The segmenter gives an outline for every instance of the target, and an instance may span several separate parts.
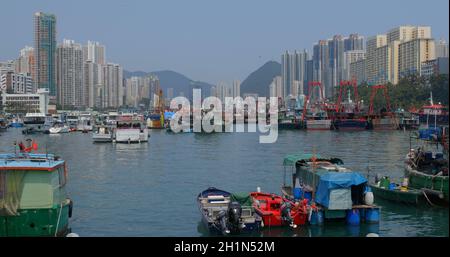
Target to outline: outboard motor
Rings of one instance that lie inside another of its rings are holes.
[[[237,202],[231,202],[228,207],[228,221],[233,231],[238,231],[238,230],[243,228],[242,224],[241,226],[241,221],[242,209],[241,205]]]
[[[222,210],[218,213],[218,215],[216,219],[216,225],[220,228],[221,232],[225,235],[229,234],[230,232],[229,227],[228,229],[227,215],[226,211]]]
[[[296,226],[294,223],[293,219],[291,215],[291,204],[288,202],[283,202],[280,208],[281,212],[281,217],[284,222],[289,223],[290,226],[294,228],[296,228]]]

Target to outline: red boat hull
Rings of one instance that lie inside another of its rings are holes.
[[[302,203],[295,203],[287,199],[281,197],[277,195],[257,192],[253,192],[251,195],[254,201],[254,207],[256,212],[261,216],[265,226],[289,226],[290,224],[286,223],[282,218],[282,213],[281,206],[282,202],[289,202],[292,206],[290,214],[292,218],[295,225],[303,225],[306,223],[307,217],[306,205]]]

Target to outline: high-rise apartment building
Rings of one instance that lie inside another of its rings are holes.
[[[56,59],[56,16],[52,14],[46,14],[42,12],[38,12],[34,14],[34,35],[35,73],[35,82],[37,88],[48,88],[50,100],[54,101],[57,95],[56,78],[56,67],[55,63]]]
[[[359,35],[359,34],[354,33],[356,34],[351,34],[346,38],[344,40],[344,50],[347,51],[355,51],[364,50],[364,37]]]
[[[85,97],[86,106],[90,108],[95,108],[93,107],[102,108],[101,101],[101,94],[103,87],[102,79],[103,79],[102,73],[103,69],[102,65],[89,61],[85,61],[83,65],[84,65],[84,90],[85,94],[84,99]]]
[[[441,39],[435,43],[436,55],[435,53],[436,58],[444,58],[449,57],[448,54],[448,46],[447,42],[443,39]]]
[[[25,48],[21,49],[20,52],[19,58],[17,59],[16,68],[15,66],[16,73],[21,73],[30,75],[33,81],[35,80],[35,72],[34,68],[35,62],[34,48],[33,47],[25,46]]]
[[[308,59],[308,52],[305,50],[302,51],[294,51],[294,53],[289,53],[287,50],[281,57],[282,67],[281,75],[283,83],[283,98],[285,98],[290,95],[290,96],[295,97],[299,94],[304,94],[304,84],[306,80],[306,62]]]
[[[284,98],[283,87],[282,78],[281,76],[277,76],[275,77],[274,77],[272,82],[269,86],[270,97]]]
[[[123,96],[124,92],[123,83],[123,69],[119,64],[108,63],[103,66],[103,70],[102,74],[103,76],[103,82],[102,103],[102,107],[105,108],[111,107],[115,108],[120,107],[123,103]]]
[[[81,107],[86,106],[86,101],[85,88],[83,78],[83,53],[81,44],[77,44],[72,40],[67,40],[65,39],[62,44],[58,45],[56,53],[57,81],[57,102],[62,106]]]
[[[241,96],[240,95],[240,86],[241,84],[239,80],[234,80],[232,84],[233,85],[232,88],[232,96],[233,98]]]
[[[351,80],[352,78],[350,70],[350,66],[351,64],[360,60],[365,59],[365,54],[366,54],[365,50],[349,50],[351,51],[346,51],[344,54],[344,64],[342,80]]]
[[[5,73],[0,76],[0,91],[4,91],[8,94],[31,94],[33,90],[33,86],[32,81],[30,74],[24,73],[15,73],[11,71]]]
[[[90,61],[94,63],[103,64],[101,65],[105,64],[105,59],[106,61],[105,54],[105,46],[100,44],[99,42],[89,41],[88,41],[87,45],[83,45],[83,57],[84,61]]]

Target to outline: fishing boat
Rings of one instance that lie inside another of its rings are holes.
[[[304,201],[296,203],[280,196],[274,194],[258,192],[253,192],[250,194],[253,199],[254,204],[253,205],[257,213],[262,217],[263,221],[263,226],[268,227],[285,226],[289,226],[295,228],[300,225],[304,225],[306,222],[308,213],[306,204]]]
[[[77,130],[80,131],[92,131],[93,129],[92,121],[92,117],[90,113],[84,112],[86,113],[80,113],[79,118],[77,125]]]
[[[72,210],[73,202],[68,196],[66,192],[67,177],[68,171],[65,161],[59,157],[52,154],[34,154],[22,152],[20,153],[0,154],[0,237],[9,236],[66,236],[71,230],[69,223],[69,219],[72,215]]]
[[[380,179],[381,180],[376,179],[375,183],[370,183],[369,185],[375,197],[377,198],[399,203],[411,204],[412,205],[417,205],[425,203],[423,192],[420,190],[408,187],[407,182],[402,183],[402,185],[397,184],[390,181],[389,177],[384,177]],[[407,181],[406,177],[403,181]]]
[[[410,150],[405,159],[405,172],[409,180],[409,186],[413,188],[418,189],[424,192],[424,195],[428,201],[434,204],[443,204],[447,205],[449,201],[449,179],[448,172],[449,166],[447,156],[438,151],[434,151],[436,143],[432,143],[432,147],[425,142],[423,144],[415,149],[410,149]],[[424,137],[426,133],[422,133],[419,137]]]
[[[198,207],[202,217],[203,224],[207,227],[210,232],[224,235],[233,234],[238,234],[242,232],[247,232],[254,231],[259,229],[262,221],[260,216],[255,211],[252,206],[252,198],[247,194],[234,194],[212,187],[210,187],[200,193],[197,197]]]
[[[361,131],[366,129],[368,125],[366,118],[362,116],[359,112],[359,107],[357,103],[353,102],[350,96],[350,91],[348,91],[348,99],[337,106],[337,112],[333,115],[335,115],[332,123],[332,127],[340,131]]]
[[[420,125],[419,116],[414,114],[410,112],[402,111],[398,112],[396,114],[399,118],[399,129],[404,130],[414,130],[418,129]]]
[[[7,120],[3,118],[0,118],[0,132],[2,131],[6,131],[8,127]]]
[[[338,158],[328,158],[313,154],[296,153],[285,156],[283,163],[284,169],[284,180],[282,188],[283,197],[290,199],[297,200],[307,199],[311,207],[311,211],[314,211],[314,215],[309,217],[322,217],[325,219],[335,219],[346,218],[348,222],[359,224],[360,221],[359,216],[363,209],[365,214],[364,219],[368,222],[379,222],[379,207],[373,204],[373,194],[368,189],[367,179],[362,175],[343,166],[343,161]],[[292,182],[287,184],[286,177],[290,168],[291,173]]]
[[[59,121],[57,122],[55,122],[53,126],[49,129],[49,133],[51,134],[55,134],[68,133],[70,132],[70,130],[69,126],[65,125],[63,122]]]
[[[112,142],[113,140],[113,129],[111,126],[101,125],[100,126],[96,126],[95,129],[94,133],[92,134],[92,138],[94,143],[108,142]]]
[[[423,106],[417,113],[418,116],[421,124],[426,124],[427,126],[430,124],[434,124],[435,126],[440,125],[448,125],[449,123],[449,115],[448,108],[439,103],[437,104],[434,103],[432,94],[430,91],[430,104],[428,105]]]
[[[21,133],[28,134],[38,132],[45,132],[49,130],[53,123],[53,120],[51,116],[48,116],[42,113],[27,113],[24,118],[24,129]]]
[[[17,118],[13,118],[10,123],[9,126],[9,127],[16,128],[22,128],[24,126],[23,121],[21,118],[15,117]]]
[[[118,117],[117,126],[115,130],[115,134],[114,138],[115,142],[120,143],[128,143],[147,142],[149,137],[148,130],[144,122],[144,119],[142,115],[132,114],[123,114]]]
[[[323,111],[319,111],[321,112],[316,112],[311,115],[306,117],[306,129],[309,130],[330,130],[332,121],[327,117],[327,113]]]

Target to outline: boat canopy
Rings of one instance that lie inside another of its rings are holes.
[[[286,166],[295,166],[296,162],[300,160],[308,160],[312,158],[314,156],[317,158],[322,158],[320,155],[316,154],[315,154],[295,153],[294,154],[290,154],[285,156],[284,158],[283,165]]]
[[[329,199],[330,191],[334,189],[346,188],[350,188],[352,186],[357,186],[362,184],[367,183],[367,179],[358,172],[328,172],[328,173],[321,175],[316,194],[315,199],[316,202],[322,205],[327,206],[329,205]]]
[[[249,193],[233,193],[232,195],[231,193],[230,199],[231,201],[235,201],[239,203],[241,206],[250,207],[252,206],[253,202],[252,198]]]

